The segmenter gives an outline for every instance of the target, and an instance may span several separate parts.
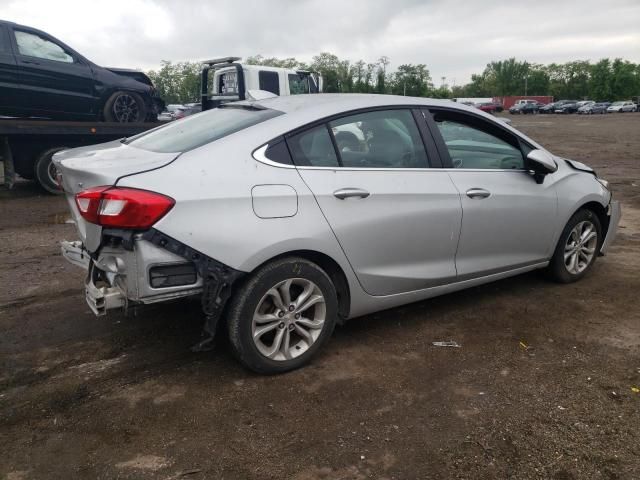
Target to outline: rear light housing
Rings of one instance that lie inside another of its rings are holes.
[[[107,186],[101,186],[85,190],[76,194],[75,199],[80,215],[88,222],[106,227],[141,230],[148,229],[164,216],[174,206],[175,202],[172,198],[157,193],[139,189]]]

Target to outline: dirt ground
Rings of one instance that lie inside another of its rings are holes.
[[[328,347],[308,367],[283,376],[263,377],[250,374],[232,359],[226,340],[219,337],[215,352],[194,355],[187,349],[198,337],[201,321],[197,301],[185,302],[146,310],[128,318],[119,313],[96,319],[83,301],[82,271],[64,262],[56,242],[75,238],[73,226],[67,223],[65,200],[44,195],[32,183],[19,182],[13,191],[0,191],[0,478],[17,479],[331,479],[626,479],[640,477],[640,325],[640,114],[614,114],[603,116],[526,116],[514,118],[514,125],[555,152],[588,163],[612,183],[615,194],[623,203],[622,228],[608,256],[599,259],[589,277],[574,285],[557,285],[534,273],[357,319],[338,329]],[[462,348],[436,348],[431,341],[456,340]]]

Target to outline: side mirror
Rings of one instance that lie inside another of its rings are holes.
[[[533,149],[527,156],[528,161],[533,162],[534,170],[542,174],[548,174],[557,171],[557,165],[551,154],[545,151],[537,149]]]

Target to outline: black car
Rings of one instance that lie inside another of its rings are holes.
[[[555,108],[556,102],[554,102],[546,104],[539,108],[538,113],[545,114],[549,113],[553,113]]]
[[[555,113],[568,114],[577,112],[579,107],[578,102],[580,101],[574,100],[567,100],[555,107],[554,112]]]
[[[512,106],[509,110],[509,114],[534,114],[538,113],[541,104],[535,103],[523,103],[517,104]]]
[[[559,101],[553,102],[545,105],[539,108],[539,113],[545,114],[550,113],[555,113],[556,108],[560,107],[566,103],[571,102],[567,100],[561,100]]]
[[[164,104],[148,76],[139,71],[122,69],[108,69],[96,65],[62,42],[42,31],[10,22],[0,21],[0,116],[35,117],[66,120],[102,120],[112,122],[133,123],[157,120],[157,114],[163,110]]]

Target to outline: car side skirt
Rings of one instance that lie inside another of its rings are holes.
[[[381,310],[393,308],[402,305],[412,303],[476,286],[492,282],[538,269],[544,268],[549,265],[549,261],[543,261],[509,270],[439,286],[400,294],[378,297],[368,296],[367,300],[361,299],[357,299],[352,303],[352,307],[349,318],[357,317]]]

